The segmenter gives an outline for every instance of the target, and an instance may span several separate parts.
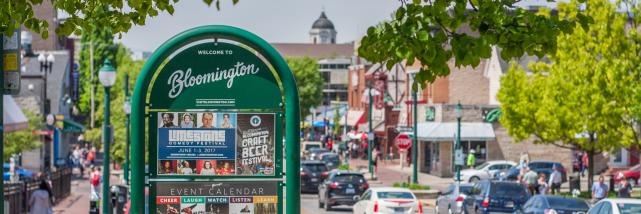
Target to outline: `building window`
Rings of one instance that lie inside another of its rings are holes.
[[[486,162],[487,158],[487,151],[486,146],[487,142],[485,141],[461,141],[461,147],[463,151],[467,158],[467,156],[471,150],[474,150],[476,159],[476,165],[478,165]]]

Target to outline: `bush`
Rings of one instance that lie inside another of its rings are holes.
[[[350,170],[350,166],[347,164],[343,164],[341,165],[336,169],[341,170]]]
[[[430,187],[426,185],[422,185],[413,183],[409,183],[404,182],[400,183],[395,183],[394,182],[393,187],[403,188],[407,188],[411,190],[429,190],[430,188]]]

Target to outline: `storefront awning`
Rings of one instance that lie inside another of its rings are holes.
[[[372,127],[375,133],[385,133],[385,130],[384,121],[375,121],[377,120],[373,121],[374,126]],[[369,124],[370,123],[367,122],[359,124],[358,129],[358,130],[356,131],[365,133],[369,132]]]
[[[9,132],[16,131],[28,128],[28,119],[17,104],[13,98],[9,95],[3,95],[3,120],[4,132]]]
[[[364,122],[364,111],[356,110],[348,110],[347,117],[347,125],[350,126],[355,126],[360,123]]]
[[[422,141],[453,141],[457,131],[457,123],[453,122],[447,122],[443,123],[435,122],[425,122],[423,123],[418,123],[418,130],[417,128],[418,139]],[[469,123],[461,123],[461,141],[491,141],[495,140],[495,136],[492,124],[480,122],[473,123]]]
[[[65,119],[63,122],[63,127],[62,131],[64,132],[71,133],[83,133],[85,130],[84,126],[76,122],[71,120]]]

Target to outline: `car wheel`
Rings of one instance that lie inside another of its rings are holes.
[[[471,183],[475,183],[479,181],[481,179],[479,177],[475,176],[474,176],[470,178],[469,181]]]

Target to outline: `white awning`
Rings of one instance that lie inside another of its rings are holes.
[[[347,117],[347,125],[350,126],[355,126],[363,117],[364,111],[356,110],[348,110]],[[345,124],[342,120],[340,125],[344,125]]]
[[[3,120],[4,132],[9,132],[16,131],[28,128],[28,119],[24,114],[21,109],[10,95],[3,95]]]
[[[424,122],[422,123],[418,123],[418,130],[417,128],[418,139],[422,141],[453,141],[457,131],[457,123],[453,122],[446,122],[442,123],[436,122]],[[479,122],[473,123],[466,122],[461,124],[461,141],[492,141],[496,139],[492,125],[488,123]]]

